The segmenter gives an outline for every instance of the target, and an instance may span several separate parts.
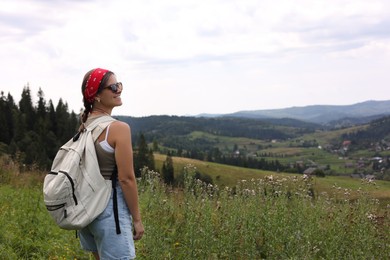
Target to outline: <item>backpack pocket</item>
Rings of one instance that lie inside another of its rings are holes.
[[[47,210],[49,211],[53,211],[58,210],[64,207],[65,207],[66,203],[61,203],[63,204],[53,205],[46,205]]]
[[[47,209],[57,224],[61,223],[68,217],[68,213],[69,208],[77,205],[78,201],[75,195],[75,189],[73,179],[65,172],[60,171],[58,172],[51,172],[47,174],[44,181],[46,189],[44,189],[44,202]]]
[[[46,204],[46,207],[52,217],[58,224],[64,221],[67,217],[68,216],[66,208],[66,203],[63,203],[55,205],[50,205]]]

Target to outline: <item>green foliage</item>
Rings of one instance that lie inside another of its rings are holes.
[[[161,175],[164,182],[171,185],[174,183],[174,168],[172,158],[170,154],[168,152],[168,154],[164,163],[163,162],[162,171],[162,175]]]
[[[315,176],[320,177],[325,177],[325,172],[324,171],[320,169],[316,169],[313,173]]]
[[[147,136],[152,139],[157,139],[161,143],[167,146],[173,147],[182,146],[182,142],[186,142],[186,140],[181,138],[189,134],[194,131],[200,131],[220,136],[239,137],[244,137],[258,139],[285,139],[298,136],[304,133],[312,132],[320,126],[312,124],[309,130],[306,123],[302,122],[299,124],[293,120],[295,124],[287,124],[288,120],[278,121],[273,123],[269,123],[263,120],[242,118],[230,118],[226,117],[216,118],[192,117],[164,116],[153,116],[138,118],[123,116],[119,117],[119,119],[130,124],[132,128],[133,133],[143,132]]]
[[[362,147],[370,147],[370,143],[371,144],[377,143],[382,140],[390,140],[390,116],[386,116],[388,117],[383,117],[379,119],[372,121],[367,128],[355,132],[343,134],[343,138],[347,140],[351,140],[355,147],[354,149],[362,149]],[[386,143],[384,148],[387,148],[388,146]]]
[[[386,205],[381,207],[365,190],[374,183],[370,182],[365,183],[357,190],[358,196],[351,200],[352,190],[336,186],[330,191],[325,193],[314,190],[315,196],[309,192],[313,187],[313,179],[300,177],[279,177],[269,175],[262,179],[242,180],[232,187],[221,187],[203,182],[194,178],[198,169],[188,164],[184,169],[184,181],[182,189],[175,189],[164,184],[157,173],[144,168],[138,184],[141,211],[146,232],[142,240],[136,242],[137,259],[379,259],[388,259],[390,255],[390,215]],[[8,184],[0,183],[0,259],[93,259],[90,254],[81,250],[74,232],[62,230],[52,221],[43,203],[42,186],[42,175],[38,173],[17,174],[8,166],[2,164],[0,174],[9,173]]]
[[[0,195],[1,199],[0,210],[0,259],[10,260],[17,259],[90,259],[88,254],[80,249],[79,242],[75,237],[75,232],[62,230],[57,227],[48,214],[46,209],[43,204],[43,196],[39,186],[26,187],[20,186],[15,187],[7,185],[0,185]]]
[[[6,97],[1,92],[0,103],[0,143],[4,143],[4,152],[12,156],[12,159],[21,165],[25,165],[29,167],[37,167],[43,169],[48,169],[60,145],[64,143],[71,138],[74,134],[78,124],[78,119],[74,112],[68,113],[68,105],[60,99],[55,110],[51,99],[47,105],[43,91],[39,88],[38,95],[38,101],[35,107],[28,84],[23,90],[18,106],[14,102],[13,98],[10,94]]]
[[[324,173],[328,175],[350,175],[354,173],[361,158],[369,158],[375,156],[381,156],[390,158],[390,150],[388,139],[385,135],[376,133],[388,133],[388,121],[385,117],[372,122],[372,127],[361,125],[343,129],[325,130],[313,124],[309,126],[296,120],[268,120],[233,118],[201,118],[169,116],[154,116],[141,118],[123,117],[119,118],[132,125],[133,133],[141,131],[151,140],[157,140],[161,146],[159,152],[166,154],[168,150],[172,155],[205,161],[251,168],[283,172],[300,173],[310,167],[322,168],[329,166]],[[390,169],[390,162],[375,168],[367,163],[361,171],[366,175],[374,174],[375,178],[388,179],[387,172],[380,169]],[[371,129],[375,134],[366,142],[363,135],[357,135],[348,150],[343,150],[342,142],[357,133],[363,133],[370,134]],[[288,133],[288,139],[280,135],[279,132]],[[256,130],[258,135],[253,135],[251,130]],[[376,153],[377,146],[381,148],[381,152]],[[354,167],[346,167],[346,165],[354,165]],[[266,134],[269,130],[273,134]]]
[[[186,183],[199,181],[203,183],[212,185],[213,183],[213,179],[209,174],[201,173],[199,169],[196,168],[196,166],[190,164],[190,167],[187,166],[183,167],[183,168],[181,172],[177,177],[175,182],[178,187],[184,187]],[[190,170],[192,167],[197,170],[192,171]]]
[[[130,124],[132,128],[133,139],[137,145],[134,150],[134,164],[137,177],[141,176],[139,171],[145,166],[155,170],[153,152],[170,153],[174,156],[179,156],[206,161],[251,168],[284,172],[302,172],[314,163],[320,166],[331,165],[325,174],[346,175],[354,173],[375,174],[375,178],[389,179],[390,162],[377,165],[366,164],[363,169],[348,168],[344,165],[357,164],[358,159],[379,156],[390,158],[389,135],[390,121],[388,116],[373,121],[368,125],[330,131],[325,131],[323,126],[292,119],[263,119],[231,117],[206,118],[200,117],[156,116],[137,118],[122,116],[119,119]],[[60,99],[56,107],[51,100],[47,101],[41,88],[37,94],[37,103],[33,99],[28,84],[23,90],[20,101],[16,105],[11,95],[6,96],[2,92],[0,99],[0,134],[1,152],[9,154],[21,165],[48,169],[59,147],[73,135],[78,125],[78,119],[74,112],[69,113],[67,103]],[[341,149],[341,142],[349,138],[353,143],[347,150]],[[341,155],[346,161],[337,160]]]
[[[352,202],[348,198],[347,191],[336,186],[332,194],[316,194],[315,199],[309,191],[314,187],[310,179],[294,177],[278,178],[270,176],[264,179],[241,181],[233,188],[224,188],[204,183],[191,177],[196,174],[197,168],[189,166],[185,168],[184,186],[182,190],[170,190],[160,181],[158,174],[144,170],[140,196],[146,235],[137,245],[137,254],[139,259],[285,259],[385,259],[390,256],[389,219],[389,212],[379,208],[378,204],[361,191],[360,197]]]
[[[141,172],[142,168],[147,167],[154,170],[155,168],[153,151],[149,149],[144,135],[141,132],[138,142],[137,148],[134,154],[134,165],[135,173],[136,177],[141,177]]]

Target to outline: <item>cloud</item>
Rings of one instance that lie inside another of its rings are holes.
[[[146,1],[124,0],[103,1],[99,0],[77,1],[56,0],[52,1],[34,0],[13,1],[3,0],[0,15],[0,67],[7,78],[3,84],[6,92],[10,90],[17,95],[28,81],[33,88],[42,87],[47,97],[57,100],[61,97],[69,102],[71,108],[77,110],[81,106],[79,88],[84,73],[93,67],[100,66],[112,69],[125,84],[127,90],[122,94],[126,104],[117,111],[141,114],[192,114],[236,109],[265,108],[313,103],[349,102],[377,98],[369,90],[373,82],[383,98],[390,97],[386,89],[389,75],[385,70],[390,64],[390,2],[386,0],[343,0],[325,1],[299,0],[295,1],[283,0],[212,0],[205,2],[193,0]],[[141,102],[145,96],[160,106],[146,106]],[[222,92],[227,96],[225,100],[218,98]],[[168,102],[159,102],[163,98]],[[337,95],[338,91],[345,95]]]

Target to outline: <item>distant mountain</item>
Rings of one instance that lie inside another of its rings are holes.
[[[385,101],[367,101],[350,105],[315,105],[300,107],[294,107],[279,109],[260,110],[248,111],[241,111],[229,114],[217,115],[211,115],[205,114],[199,115],[205,117],[234,117],[260,119],[280,118],[290,118],[325,125],[334,125],[346,123],[349,124],[360,123],[366,123],[370,121],[374,118],[378,118],[383,116],[390,115],[390,100]]]

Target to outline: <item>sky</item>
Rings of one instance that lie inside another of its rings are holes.
[[[15,102],[19,102],[24,87],[29,86],[34,103],[40,87],[44,93],[46,101],[52,100],[55,106],[60,98],[68,104],[69,110],[79,113],[82,108],[81,82],[86,72],[97,67],[108,69],[115,73],[124,86],[122,97],[123,105],[114,109],[113,114],[139,117],[154,115],[174,115],[223,114],[246,110],[261,110],[313,105],[348,105],[371,100],[390,100],[390,0],[204,0],[114,0],[110,1],[92,0],[0,0],[0,68],[2,76],[0,91],[13,96]]]

